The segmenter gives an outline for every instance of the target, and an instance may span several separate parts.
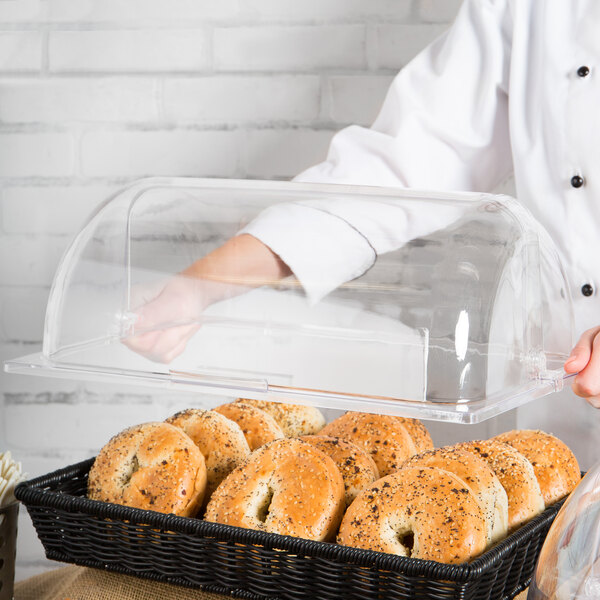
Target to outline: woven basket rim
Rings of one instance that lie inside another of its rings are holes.
[[[506,557],[537,531],[553,520],[563,503],[564,499],[550,506],[542,513],[469,563],[451,565],[425,560],[398,556],[374,551],[348,547],[333,543],[315,541],[209,522],[191,517],[183,517],[92,500],[53,489],[63,482],[79,477],[86,477],[95,459],[93,457],[21,483],[16,487],[15,496],[26,506],[39,506],[94,516],[104,519],[126,521],[135,525],[146,525],[163,530],[212,538],[219,541],[235,541],[242,544],[258,545],[264,548],[288,551],[293,554],[329,559],[334,559],[358,566],[376,568],[384,571],[399,572],[411,577],[423,577],[460,583],[467,583],[478,579],[495,568]]]

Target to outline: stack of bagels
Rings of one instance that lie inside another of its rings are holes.
[[[128,428],[111,439],[100,451],[89,473],[88,496],[93,499],[263,531],[322,541],[337,540],[338,544],[447,563],[463,563],[478,555],[573,490],[581,477],[576,458],[564,443],[550,434],[533,430],[510,431],[488,440],[472,441],[435,449],[426,427],[418,420],[392,416],[349,412],[327,424],[321,412],[314,407],[241,399],[211,410],[187,409],[161,422],[147,423]]]

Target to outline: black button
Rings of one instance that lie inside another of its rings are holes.
[[[577,70],[577,75],[582,78],[587,76],[589,74],[590,70],[586,65],[579,67]]]
[[[584,178],[579,175],[576,175],[571,178],[570,182],[573,188],[580,188],[584,183]]]
[[[587,297],[591,296],[594,292],[592,285],[588,284],[584,284],[581,289],[581,293],[585,296]]]

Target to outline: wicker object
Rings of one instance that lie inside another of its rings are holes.
[[[288,600],[388,599],[435,600],[458,599],[498,600],[512,598],[528,586],[544,538],[562,503],[556,503],[510,536],[468,564],[448,565],[243,529],[89,500],[85,497],[88,471],[93,463],[91,459],[18,485],[16,496],[26,506],[49,558],[178,585],[250,599],[280,598]]]

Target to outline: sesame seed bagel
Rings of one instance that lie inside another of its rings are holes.
[[[208,504],[205,519],[209,521],[314,540],[325,541],[334,537],[345,507],[344,498],[344,484],[340,473],[332,459],[316,448],[298,439],[285,438],[268,443],[254,452],[245,464],[233,471],[221,484],[213,494]]]
[[[213,409],[239,425],[252,452],[254,450],[268,442],[285,437],[284,433],[275,420],[269,413],[246,402],[233,402],[216,407]]]
[[[396,416],[395,418],[401,421],[401,422],[408,431],[413,440],[417,454],[434,448],[434,444],[430,435],[424,424],[420,420],[416,419],[400,417]]]
[[[207,474],[206,500],[226,476],[250,455],[250,449],[242,431],[238,425],[224,416],[211,410],[187,409],[168,418],[166,422],[182,429],[198,447],[205,459]]]
[[[316,434],[322,429],[325,424],[325,418],[317,407],[249,399],[239,399],[236,401],[249,404],[267,412],[273,417],[282,430],[286,437],[298,437],[304,435]]]
[[[528,459],[509,445],[495,440],[475,441],[458,443],[455,447],[474,453],[485,460],[497,476],[505,490],[508,498],[508,526],[509,532],[515,529],[542,512],[545,508],[543,497],[532,466]]]
[[[487,541],[487,528],[481,508],[473,492],[454,474],[440,469],[428,467],[411,467],[402,469],[379,480],[362,492],[346,511],[339,530],[338,543],[348,546],[452,564],[458,564],[469,560],[485,550]]]
[[[545,505],[549,506],[571,492],[580,481],[581,476],[577,459],[567,445],[559,439],[552,435],[541,431],[529,430],[513,430],[499,435],[492,439],[507,443],[529,459],[531,463],[544,498]]]
[[[332,459],[340,471],[344,482],[345,494],[345,503],[348,507],[361,491],[379,478],[379,472],[375,463],[370,455],[363,449],[344,439],[319,435],[312,435],[298,438],[312,445],[326,454]]]
[[[152,422],[130,427],[113,437],[100,451],[89,473],[88,486],[88,498],[143,509],[183,516],[194,516],[202,501],[205,493],[207,477],[204,458],[198,448],[184,432],[168,423]]]
[[[346,439],[367,451],[372,457],[378,468],[381,477],[397,471],[406,460],[416,453],[415,444],[408,430],[401,420],[393,416],[354,412],[348,412],[323,427],[321,435],[336,437]]]
[[[475,454],[454,447],[443,447],[434,450],[430,450],[412,457],[402,467],[436,467],[451,472],[462,480],[474,493],[480,504],[487,524],[488,544],[493,544],[506,536],[508,525],[508,500],[507,495],[498,478],[486,462]]]

